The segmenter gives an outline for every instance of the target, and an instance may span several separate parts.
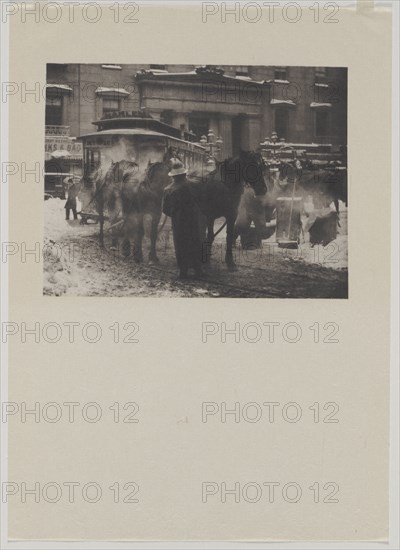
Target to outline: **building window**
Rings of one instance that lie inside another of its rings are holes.
[[[323,111],[316,111],[315,116],[316,116],[315,123],[315,131],[316,137],[324,137],[328,136],[329,132],[329,112],[325,110],[321,110]]]
[[[327,68],[325,67],[316,67],[315,70],[315,76],[317,81],[326,79],[327,75]]]
[[[119,99],[115,98],[103,98],[103,115],[109,115],[110,113],[117,112],[120,110],[120,104]]]
[[[274,68],[274,79],[277,80],[287,80],[288,75],[288,71],[287,67],[280,66]]]
[[[241,76],[248,77],[249,75],[249,71],[248,66],[236,66],[236,70],[235,72],[236,76]]]
[[[63,106],[62,97],[58,96],[53,97],[49,96],[46,98],[46,102],[45,125],[62,125],[62,116]]]
[[[150,69],[157,70],[166,70],[167,65],[157,64],[150,64]]]
[[[288,137],[288,120],[289,114],[287,108],[277,108],[275,111],[275,130],[279,139],[284,137],[286,141]]]
[[[203,135],[207,136],[209,129],[209,119],[205,117],[198,115],[189,115],[189,130],[195,134],[197,141],[199,141]]]

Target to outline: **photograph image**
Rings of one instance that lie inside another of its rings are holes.
[[[102,64],[46,64],[43,294],[49,296],[177,297],[206,298],[348,298],[348,256],[347,67],[125,64],[106,63]]]

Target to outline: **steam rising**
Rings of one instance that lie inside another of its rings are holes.
[[[149,164],[162,161],[165,153],[165,144],[157,138],[143,142],[140,142],[121,137],[116,144],[109,148],[100,149],[100,163],[93,176],[96,181],[104,177],[113,163],[124,161],[135,162],[138,166],[133,169],[137,172],[136,176],[139,182],[143,181],[145,177],[147,168]]]

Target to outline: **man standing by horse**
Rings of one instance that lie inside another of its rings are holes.
[[[171,159],[172,167],[168,175],[173,178],[173,183],[164,189],[162,210],[166,215],[171,217],[175,252],[177,263],[179,270],[179,279],[185,279],[188,277],[188,269],[193,268],[197,277],[204,276],[201,265],[200,212],[193,196],[188,182],[186,176],[187,172],[180,159]]]

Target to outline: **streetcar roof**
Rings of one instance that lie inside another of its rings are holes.
[[[55,175],[60,176],[73,176],[73,174],[69,172],[45,172],[46,177],[47,176],[51,176]]]
[[[161,137],[174,140],[187,145],[190,145],[203,151],[205,151],[204,147],[196,143],[190,142],[152,130],[145,129],[141,128],[133,128],[129,129],[115,129],[103,130],[87,134],[82,135],[77,137],[78,140],[90,137],[108,136],[112,135],[121,136],[150,136]]]

